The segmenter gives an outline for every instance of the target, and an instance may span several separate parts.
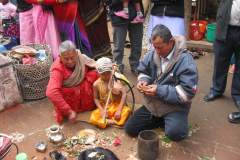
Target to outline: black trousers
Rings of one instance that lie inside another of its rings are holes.
[[[152,113],[148,111],[144,105],[137,110],[135,111],[133,116],[129,118],[129,119],[125,125],[125,130],[129,135],[134,137],[138,136],[139,132],[143,131],[144,130],[151,130],[160,127],[160,128],[164,128],[166,137],[167,136],[174,141],[178,141],[183,139],[187,137],[188,135],[188,112],[173,112],[166,115],[162,117],[156,117],[151,114]]]
[[[224,92],[226,87],[228,72],[229,67],[232,55],[234,54],[235,55],[235,59],[236,69],[233,76],[232,84],[231,93],[233,100],[238,101],[240,101],[240,27],[229,26],[227,37],[226,41],[225,42],[217,40],[215,40],[214,45],[214,51],[215,55],[214,68],[212,83],[211,92],[215,95],[222,95]]]

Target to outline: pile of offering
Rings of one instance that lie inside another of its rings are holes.
[[[46,53],[46,51],[42,49],[38,50],[35,49],[29,46],[20,45],[13,48],[12,49],[9,53],[8,56],[14,59],[15,61],[15,63],[19,64],[32,65],[38,63],[39,61],[43,61],[47,58]]]
[[[99,133],[96,132],[98,131],[91,129],[84,129],[80,131],[79,131],[76,136],[71,137],[66,139],[62,148],[63,152],[70,157],[75,157],[79,156],[80,152],[81,152],[87,149],[91,149],[95,147],[103,147],[110,148],[113,146],[117,147],[115,146],[121,145],[121,141],[120,139],[115,133],[111,135],[107,135],[103,132]]]

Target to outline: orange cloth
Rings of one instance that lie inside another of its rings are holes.
[[[131,113],[131,108],[126,105],[124,105],[122,109],[121,116],[120,120],[115,120],[114,116],[118,108],[119,104],[121,100],[121,95],[114,95],[112,94],[110,98],[110,102],[108,106],[107,115],[107,119],[109,119],[115,121],[116,124],[122,127],[128,118],[130,113]],[[107,126],[107,121],[105,122],[101,115],[99,107],[98,109],[94,110],[91,115],[90,118],[90,123],[99,127],[100,128],[106,128]],[[103,81],[99,78],[96,82],[98,83],[97,87],[98,89],[100,104],[101,102],[102,107],[105,107],[105,105],[107,98],[108,94],[108,90]]]
[[[118,106],[118,104],[110,104],[108,107],[107,116],[108,114],[108,119],[114,120],[117,125],[122,126],[123,126],[128,118],[130,113],[131,113],[131,109],[127,106],[124,106],[121,113],[121,117],[118,121],[114,119],[114,116],[117,110]],[[94,110],[91,115],[90,119],[90,123],[99,127],[100,128],[106,128],[107,126],[107,124],[102,117],[100,111],[99,107],[98,109]]]

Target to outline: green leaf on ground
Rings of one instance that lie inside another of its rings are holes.
[[[215,157],[211,158],[207,156],[200,156],[199,155],[198,160],[215,160],[215,158],[213,158]]]
[[[161,138],[161,142],[162,141],[166,143],[171,143],[173,141],[171,139],[166,136],[162,136]]]

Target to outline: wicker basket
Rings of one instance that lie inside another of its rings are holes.
[[[22,94],[24,100],[36,100],[41,99],[46,97],[46,94],[45,94],[50,75],[49,71],[52,63],[51,51],[48,45],[36,44],[29,44],[28,46],[32,47],[37,50],[44,49],[46,52],[47,57],[45,61],[40,61],[33,65],[15,64],[14,66],[16,70],[19,81]]]

